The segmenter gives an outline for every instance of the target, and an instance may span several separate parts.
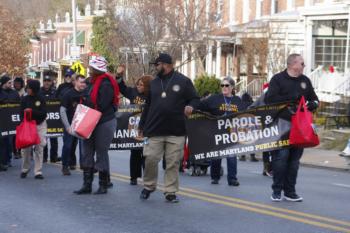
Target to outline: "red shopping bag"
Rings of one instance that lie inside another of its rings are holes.
[[[29,111],[24,111],[24,117],[22,122],[16,128],[16,139],[15,143],[16,145],[16,149],[20,149],[35,145],[40,144],[40,138],[38,134],[35,120],[32,120],[32,112],[31,110]]]
[[[312,114],[311,112],[307,110],[307,107],[303,95],[299,103],[296,113],[292,116],[291,123],[291,128],[290,132],[289,141],[290,145],[298,147],[313,147],[318,145],[319,143],[319,138],[314,129],[313,125],[313,121]]]
[[[78,104],[75,113],[73,117],[71,126],[74,133],[83,138],[86,139],[90,138],[90,137],[98,122],[101,117],[102,113],[98,111],[81,104]]]

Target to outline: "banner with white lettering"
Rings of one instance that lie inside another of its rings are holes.
[[[0,132],[1,136],[14,135],[16,134],[16,126],[20,124],[20,102],[4,102],[0,104]],[[61,121],[59,112],[60,102],[59,100],[50,100],[46,102],[47,108],[47,137],[58,137],[63,135],[63,125]]]
[[[118,112],[116,113],[117,123],[117,128],[114,137],[110,146],[110,150],[122,150],[139,149],[143,149],[143,138],[140,138],[138,134],[138,125],[140,120],[142,109],[141,105],[123,105],[118,107]]]
[[[186,125],[188,137],[190,154],[194,160],[202,160],[223,158],[233,155],[237,155],[248,154],[265,151],[270,151],[283,148],[289,146],[289,138],[290,122],[279,117],[285,115],[289,104],[278,104],[259,107],[234,114],[229,116],[219,117],[212,116],[204,113],[193,113],[186,121]]]

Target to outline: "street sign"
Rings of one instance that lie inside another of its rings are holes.
[[[71,68],[75,73],[86,76],[86,70],[80,62],[81,61],[78,61],[74,62],[72,66],[71,67]]]

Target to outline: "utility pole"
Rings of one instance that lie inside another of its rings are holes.
[[[76,36],[77,32],[76,16],[76,0],[72,0],[72,10],[73,26],[73,42],[72,46],[74,46],[74,48],[77,44]]]

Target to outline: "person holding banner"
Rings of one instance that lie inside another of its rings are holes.
[[[165,199],[169,202],[175,203],[179,201],[176,195],[179,189],[179,173],[180,161],[183,157],[183,152],[186,132],[185,127],[185,114],[189,114],[198,104],[199,98],[190,79],[186,77],[182,74],[174,70],[172,58],[169,54],[164,53],[160,53],[158,57],[153,64],[155,64],[158,73],[155,79],[151,80],[149,93],[141,118],[139,126],[140,131],[139,135],[145,135],[144,147],[145,167],[143,180],[144,182],[144,188],[141,193],[140,198],[145,200],[148,199],[151,193],[156,190],[158,174],[158,162],[165,156],[166,163],[165,176],[164,174],[165,186],[164,191]]]
[[[311,82],[309,78],[302,74],[305,66],[303,58],[300,54],[290,54],[287,59],[287,69],[274,75],[270,81],[268,90],[265,97],[265,103],[267,104],[283,102],[298,102],[302,95],[307,102],[307,107],[309,111],[314,111],[318,106],[318,98],[315,93]],[[272,156],[273,181],[272,188],[273,192],[271,196],[271,201],[282,201],[281,193],[284,192],[284,198],[289,201],[298,202],[302,201],[304,199],[296,193],[296,188],[295,188],[299,166],[299,162],[303,153],[303,148],[291,147],[290,148],[273,151]],[[291,115],[286,117],[290,120]]]
[[[120,92],[127,98],[130,100],[131,104],[141,105],[145,104],[146,98],[149,92],[149,88],[150,82],[153,78],[152,76],[146,75],[143,76],[136,81],[136,88],[133,88],[126,86],[124,81],[122,77],[125,69],[124,66],[119,66],[117,70],[117,80],[120,88]],[[143,154],[143,149],[131,149],[130,158],[130,185],[137,185],[137,178],[142,177],[142,168],[144,163]]]
[[[12,167],[11,162],[13,151],[13,140],[14,136],[10,135],[5,135],[0,137],[0,155],[3,156],[2,167],[5,171],[8,167]],[[19,101],[20,99],[19,95],[16,91],[12,89],[12,81],[10,77],[6,76],[2,76],[0,80],[0,102],[5,103],[3,102],[14,101]]]
[[[56,92],[53,86],[53,80],[56,75],[53,71],[49,71],[45,73],[44,72],[43,85],[40,90],[39,94],[43,96],[45,100],[46,101],[55,99],[56,93]],[[50,162],[55,164],[58,160],[58,141],[57,137],[51,137],[49,138],[50,144]],[[43,163],[47,162],[48,156],[48,142],[47,144],[44,148]]]
[[[96,169],[99,173],[99,189],[93,194],[106,194],[108,186],[109,164],[109,157],[108,152],[117,124],[115,116],[119,100],[119,87],[114,77],[107,73],[107,62],[105,58],[101,56],[93,56],[89,62],[90,87],[88,89],[89,94],[83,104],[100,111],[102,115],[89,139],[82,140],[81,166],[83,170],[84,182],[82,188],[79,190],[73,192],[79,195],[91,193],[92,189],[93,174]],[[96,153],[96,161],[94,158]]]
[[[74,135],[71,129],[71,124],[77,105],[83,101],[84,95],[84,91],[86,87],[86,81],[85,77],[81,75],[76,75],[74,82],[74,88],[68,90],[63,96],[61,103],[60,110],[60,114],[62,122],[64,126],[63,142],[62,153],[62,174],[65,176],[71,175],[69,168],[71,156],[72,145],[74,139]]]
[[[35,179],[44,179],[42,174],[43,154],[43,150],[46,143],[46,138],[47,126],[46,119],[47,115],[46,104],[45,99],[39,94],[40,88],[40,82],[36,80],[29,80],[27,84],[27,94],[29,95],[23,97],[21,101],[21,120],[24,116],[24,111],[31,109],[32,111],[32,119],[36,121],[37,127],[37,131],[40,138],[40,144],[34,146],[34,153],[33,157],[34,161],[34,169]],[[21,150],[22,156],[22,171],[20,177],[25,179],[30,169],[31,156],[32,150],[31,146]]]
[[[244,105],[240,98],[234,95],[234,91],[235,83],[233,79],[229,77],[225,77],[221,82],[221,94],[212,95],[206,99],[201,100],[200,104],[198,107],[199,110],[211,113],[212,115],[221,116],[232,114],[232,113],[244,110]],[[237,178],[237,158],[234,154],[227,158],[227,181],[229,186],[240,186]],[[216,159],[211,161],[210,174],[211,174],[212,184],[219,184],[220,177],[221,163],[222,159]]]

